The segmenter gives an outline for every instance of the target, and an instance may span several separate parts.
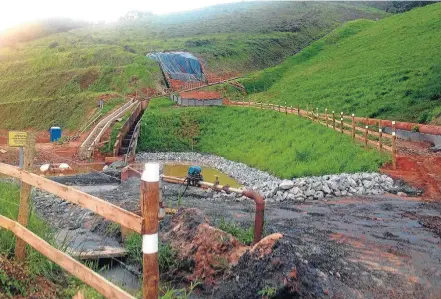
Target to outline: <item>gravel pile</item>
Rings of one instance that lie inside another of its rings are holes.
[[[398,188],[393,179],[386,175],[377,173],[362,173],[348,174],[344,173],[337,175],[328,175],[317,177],[302,178],[291,180],[284,180],[279,184],[278,189],[273,191],[271,199],[278,202],[286,200],[286,199],[300,201],[333,197],[357,195],[381,195],[387,192],[394,192]]]
[[[381,195],[385,193],[399,193],[404,196],[406,195],[400,191],[408,193],[416,192],[407,186],[403,186],[402,182],[397,182],[387,175],[376,173],[364,173],[329,175],[315,177],[295,178],[291,180],[282,180],[274,176],[241,163],[231,161],[215,155],[196,153],[182,153],[169,152],[165,153],[139,153],[137,156],[137,161],[142,162],[152,161],[161,162],[181,162],[183,163],[188,162],[215,168],[223,172],[232,177],[247,188],[253,189],[261,193],[265,197],[268,202],[279,202],[287,200],[295,201],[314,200],[319,200],[327,198],[356,195]]]

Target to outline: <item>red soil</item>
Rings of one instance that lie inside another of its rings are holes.
[[[401,179],[413,186],[424,190],[423,197],[436,200],[441,200],[441,154],[431,153],[428,149],[430,145],[422,143],[415,143],[400,140],[398,144],[397,168],[395,171],[390,164],[384,166],[381,171],[396,179]]]

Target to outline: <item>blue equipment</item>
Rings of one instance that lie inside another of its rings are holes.
[[[50,130],[50,140],[51,142],[55,142],[59,140],[61,138],[62,134],[62,129],[59,127],[51,127]]]
[[[186,181],[187,179],[187,185],[195,186],[199,186],[199,182],[202,181],[203,181],[202,172],[202,168],[199,166],[190,166],[188,170],[187,176]]]
[[[188,171],[188,175],[191,176],[196,176],[201,174],[202,170],[203,169],[199,166],[190,166]]]

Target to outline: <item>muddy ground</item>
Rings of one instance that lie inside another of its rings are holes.
[[[278,289],[277,298],[441,298],[441,203],[428,202],[415,198],[402,198],[390,195],[386,196],[341,198],[327,201],[315,201],[299,203],[287,202],[267,204],[265,215],[265,234],[280,232],[285,236],[277,244],[271,254],[263,258],[244,256],[239,263],[213,285],[207,286],[196,292],[199,298],[260,298],[262,290],[273,288]],[[178,195],[184,187],[166,184],[162,198],[169,205],[200,208],[207,216],[210,223],[217,223],[222,218],[239,222],[245,227],[252,225],[254,216],[254,203],[231,195],[224,195],[216,199],[212,198],[213,194],[190,188],[178,202]],[[78,230],[87,235],[90,230],[96,235],[104,235],[108,238],[109,228],[87,211],[59,201],[51,195],[37,193],[34,198],[38,212],[58,228]],[[139,179],[131,179],[121,185],[107,185],[83,188],[84,191],[100,197],[134,212],[139,211]],[[305,275],[294,282],[287,281],[286,273],[295,268],[299,276]],[[292,293],[285,293],[288,287],[299,290],[294,297]],[[89,181],[72,179],[71,184]],[[320,277],[320,284],[310,279],[315,277]]]

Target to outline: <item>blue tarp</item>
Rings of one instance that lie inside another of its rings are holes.
[[[204,78],[201,64],[197,58],[191,54],[186,52],[160,52],[156,53],[151,53],[147,55],[150,58],[155,60],[160,63],[162,69],[166,73],[173,79],[179,80],[187,82],[196,81],[203,81]]]

